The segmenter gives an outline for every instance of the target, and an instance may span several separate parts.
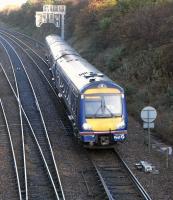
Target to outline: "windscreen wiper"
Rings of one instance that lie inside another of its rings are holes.
[[[106,105],[105,103],[104,96],[101,101],[101,105],[99,107],[96,111],[94,115],[94,117],[97,117],[98,115],[97,114],[100,109],[102,110],[102,114],[99,115],[101,117],[109,117],[105,115],[104,116],[105,110],[106,110],[110,113],[111,117],[114,117],[114,115]]]
[[[110,113],[111,117],[114,117],[114,115],[106,105],[105,104],[105,109]]]
[[[98,110],[99,111],[102,107],[102,105],[100,105],[98,109],[96,111],[93,116],[96,117],[97,117]]]
[[[104,96],[102,99],[102,103],[104,110],[107,110],[110,114],[112,118],[114,115],[111,111],[107,106],[105,102]]]

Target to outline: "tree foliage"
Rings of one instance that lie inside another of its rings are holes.
[[[112,7],[116,5],[118,1],[116,0],[93,0],[91,1],[90,1],[88,6],[90,11],[98,11],[102,10],[106,8]]]
[[[70,0],[67,3],[67,13],[65,23],[65,34],[66,38],[72,38],[73,44],[76,45],[86,58],[114,80],[122,84],[127,92],[128,106],[129,110],[133,115],[138,116],[137,111],[147,104],[151,104],[157,108],[162,114],[159,118],[160,121],[167,119],[167,127],[161,124],[157,125],[158,130],[162,128],[169,136],[173,136],[170,119],[173,108],[173,59],[172,55],[173,49],[172,37],[173,33],[173,0],[92,0],[88,1]],[[42,4],[57,4],[57,0],[29,0],[19,11],[1,15],[1,19],[13,25],[21,27],[21,29],[28,33],[34,32],[36,36],[48,34],[54,30],[49,25],[36,29],[34,23],[35,19],[34,16],[36,10],[42,10]]]

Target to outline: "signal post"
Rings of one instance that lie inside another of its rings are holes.
[[[64,5],[43,5],[43,11],[39,12],[41,11],[36,12],[36,16],[35,14],[36,20],[36,27],[42,27],[40,26],[44,23],[53,23],[57,28],[61,28],[61,38],[64,39],[64,22],[66,11],[66,6]]]

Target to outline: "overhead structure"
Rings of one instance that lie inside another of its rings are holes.
[[[41,27],[42,24],[47,23],[53,23],[57,28],[61,28],[61,38],[64,39],[64,17],[66,13],[66,6],[64,5],[43,5],[43,11],[37,11],[35,16],[36,18],[36,27]]]

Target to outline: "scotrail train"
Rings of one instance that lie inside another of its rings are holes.
[[[104,146],[102,145],[110,146],[119,141],[124,141],[127,136],[127,121],[126,102],[123,88],[114,82],[98,70],[84,59],[72,48],[57,35],[50,35],[46,37],[46,42],[49,52],[48,58],[51,65],[51,70],[55,81],[55,85],[59,92],[59,95],[63,98],[73,120],[75,128],[77,131],[76,136],[87,146]]]

